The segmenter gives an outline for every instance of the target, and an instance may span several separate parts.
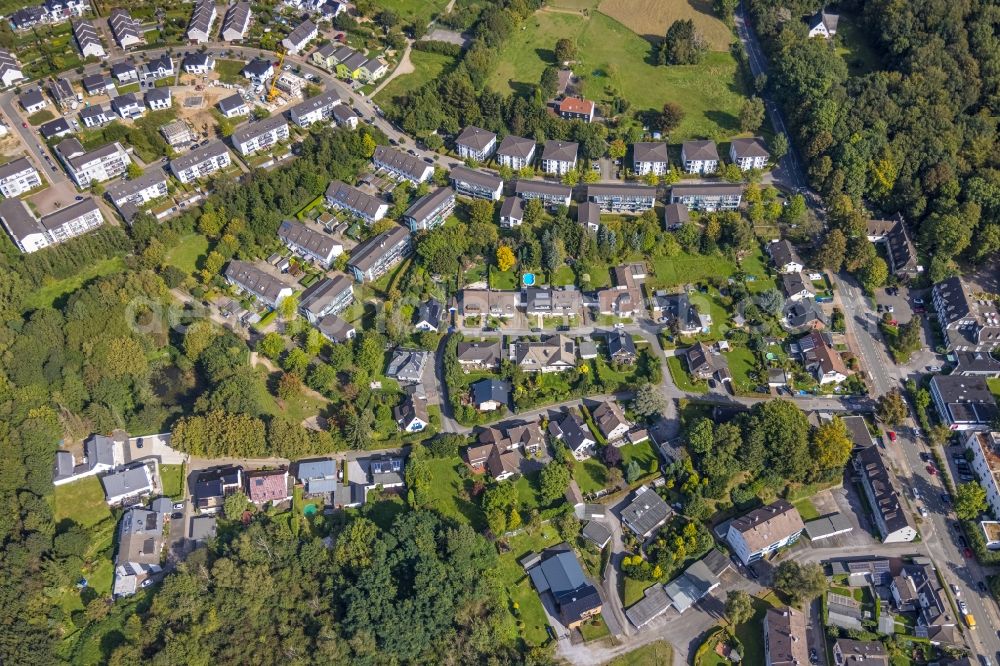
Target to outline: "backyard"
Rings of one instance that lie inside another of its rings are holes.
[[[514,614],[524,625],[520,635],[528,646],[542,645],[548,641],[548,635],[546,631],[547,621],[542,603],[527,574],[517,561],[530,552],[537,552],[547,547],[557,544],[561,539],[552,525],[544,525],[537,534],[524,533],[510,539],[509,551],[500,555],[497,571],[508,593]]]
[[[695,380],[687,370],[686,363],[680,356],[671,356],[667,358],[667,362],[673,382],[681,390],[690,393],[697,393],[702,394],[707,392],[708,388],[707,383],[703,380]]]
[[[161,465],[159,469],[163,493],[164,496],[178,500],[182,499],[183,493],[183,479],[184,465]]]
[[[459,457],[443,459],[435,459],[428,461],[433,481],[429,486],[429,506],[444,515],[457,521],[470,524],[475,530],[482,531],[486,526],[482,511],[476,503],[466,498],[464,486],[465,482],[456,471],[459,465],[465,465]]]
[[[672,257],[657,257],[652,260],[653,276],[649,279],[649,283],[652,288],[668,288],[693,283],[711,278],[727,279],[737,271],[734,263],[721,255],[702,255],[682,252]]]
[[[567,37],[576,41],[580,60],[573,70],[582,80],[582,94],[590,99],[603,100],[610,85],[631,102],[635,111],[660,110],[666,101],[675,101],[682,106],[686,116],[671,136],[672,142],[695,137],[726,138],[739,133],[738,116],[743,98],[736,62],[727,49],[709,52],[699,65],[661,67],[652,63],[655,56],[653,44],[617,21],[598,11],[591,11],[588,16],[576,13],[542,10],[524,22],[523,30],[512,38],[501,53],[498,64],[489,82],[496,91],[526,94],[537,84],[545,67],[553,63],[552,49],[559,38]]]
[[[193,233],[181,237],[176,246],[166,254],[165,262],[176,267],[188,274],[194,273],[197,269],[202,258],[207,255],[209,244],[208,239],[201,234]]]
[[[91,476],[66,484],[55,487],[52,497],[54,523],[58,524],[64,520],[70,520],[85,528],[89,528],[111,518],[111,512],[104,499],[104,493],[99,479],[95,476]]]

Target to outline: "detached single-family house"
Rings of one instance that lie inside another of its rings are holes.
[[[38,129],[40,135],[47,141],[71,133],[72,129],[64,117],[57,117],[57,118],[41,125]]]
[[[662,525],[669,519],[673,512],[669,506],[659,495],[654,488],[644,485],[637,489],[635,495],[632,500],[621,512],[622,523],[641,539],[649,537]]]
[[[408,386],[402,401],[393,411],[395,419],[401,431],[409,433],[422,431],[430,424],[426,397],[417,386]]]
[[[821,37],[825,39],[830,39],[836,35],[839,21],[839,15],[826,12],[824,8],[808,19],[808,37]]]
[[[470,159],[485,163],[493,153],[496,147],[497,134],[474,126],[469,126],[464,129],[457,138],[455,144],[460,157],[464,159]]]
[[[272,78],[275,73],[274,67],[271,61],[258,57],[252,60],[245,65],[241,72],[242,75],[256,85],[262,85]]]
[[[782,288],[787,298],[792,301],[798,301],[814,298],[816,293],[811,281],[807,279],[804,273],[783,273],[781,277]]]
[[[29,114],[34,114],[47,106],[48,102],[39,87],[35,87],[28,90],[21,94],[18,100],[23,109]]]
[[[779,273],[786,274],[800,274],[805,267],[795,249],[789,241],[785,240],[777,240],[772,242],[767,246],[767,250]]]
[[[206,53],[194,52],[185,56],[182,62],[182,68],[188,73],[198,75],[203,75],[215,69],[215,59],[210,54]]]
[[[15,83],[26,78],[23,74],[21,67],[17,60],[10,51],[6,50],[0,49],[0,82],[5,88],[9,87]]]
[[[432,298],[420,304],[418,310],[414,329],[423,332],[437,332],[442,324],[444,308],[441,302],[436,299]]]
[[[552,335],[537,342],[531,341],[517,340],[511,346],[510,359],[527,372],[540,372],[544,373],[565,371],[576,366],[576,344],[572,338],[562,335]]]
[[[110,72],[119,85],[126,85],[130,83],[137,82],[139,77],[138,70],[132,64],[125,62],[113,64]]]
[[[258,507],[268,503],[276,504],[288,500],[292,497],[289,487],[289,476],[286,468],[282,467],[274,470],[261,470],[249,471],[245,474],[248,499]]]
[[[114,116],[108,108],[102,105],[92,105],[81,110],[79,117],[84,127],[90,128],[99,127],[111,122]]]
[[[577,460],[583,460],[592,456],[597,443],[593,434],[575,410],[571,409],[564,412],[562,416],[549,420],[548,431],[551,436],[562,441],[571,451]]]
[[[483,429],[478,435],[477,444],[466,448],[466,457],[473,472],[488,471],[497,481],[502,481],[520,472],[524,455],[533,454],[541,450],[544,445],[544,436],[537,422],[519,422],[505,423]]]
[[[303,484],[306,495],[317,495],[336,492],[338,474],[337,471],[338,465],[337,461],[330,459],[321,459],[300,462],[297,467],[296,478]]]
[[[622,439],[632,425],[626,418],[623,411],[616,401],[609,400],[602,403],[591,412],[595,425],[608,442],[620,444]]]
[[[837,383],[843,382],[852,372],[848,369],[839,352],[834,348],[827,335],[819,331],[813,331],[799,341],[798,346],[807,370],[813,373],[820,384]]]
[[[558,112],[561,117],[568,120],[582,120],[588,123],[592,122],[595,114],[595,106],[594,102],[586,99],[573,97],[567,97],[557,103]]]
[[[172,107],[172,96],[169,88],[154,88],[148,90],[145,94],[145,104],[151,110],[163,110]]]
[[[686,350],[685,355],[689,370],[692,376],[699,379],[710,379],[714,377],[724,380],[729,376],[728,363],[725,357],[713,351],[703,342],[697,342]]]
[[[527,570],[532,582],[539,594],[551,593],[560,622],[569,629],[573,630],[592,617],[599,615],[602,610],[602,602],[600,594],[595,586],[588,581],[573,550],[565,543],[542,552],[540,556],[532,555],[538,563]]]
[[[681,157],[684,169],[688,173],[712,174],[718,170],[719,162],[719,156],[715,142],[710,140],[692,140],[683,142],[682,146]]]
[[[128,93],[114,97],[111,101],[112,108],[122,119],[133,119],[141,117],[146,111],[146,107],[142,100],[134,93]]]
[[[100,478],[105,492],[106,502],[110,505],[114,506],[152,494],[159,483],[153,479],[153,471],[149,468],[156,469],[155,463],[149,463],[111,472]]]
[[[473,383],[470,387],[472,404],[480,412],[497,410],[508,405],[510,400],[511,386],[508,382],[491,378],[484,378]],[[495,343],[498,348],[499,343]]]
[[[500,226],[504,228],[511,228],[519,226],[523,223],[524,215],[524,211],[523,200],[517,196],[512,196],[504,199],[499,214]]]
[[[238,93],[222,99],[217,103],[217,107],[223,116],[230,119],[250,115],[251,110],[241,95]]]
[[[501,346],[498,340],[490,341],[463,341],[458,343],[456,350],[457,363],[466,371],[471,370],[493,370],[499,367],[501,356]]]
[[[202,513],[217,513],[222,507],[226,497],[243,489],[243,469],[239,466],[224,466],[205,470],[199,473],[195,481],[193,495],[197,509]]]
[[[664,211],[664,226],[666,230],[671,231],[678,230],[690,220],[690,216],[688,207],[680,203],[670,203],[665,206]]]
[[[168,54],[164,54],[159,57],[151,60],[143,67],[146,73],[146,78],[156,80],[173,77],[175,73],[173,61]]]
[[[87,75],[81,79],[81,83],[87,95],[100,95],[108,93],[109,90],[114,88],[114,84],[112,80],[102,74]]]
[[[637,360],[637,352],[634,341],[629,333],[621,329],[614,329],[607,337],[608,356],[612,363],[620,365],[633,365]]]

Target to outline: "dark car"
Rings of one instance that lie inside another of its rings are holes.
[[[85,198],[83,196],[77,195],[75,198],[76,201],[81,201]]]
[[[560,332],[565,332],[570,330],[570,327],[566,325],[559,325],[556,330]]]
[[[424,157],[424,161],[429,164],[433,164],[433,159],[430,157]]]
[[[397,141],[395,139],[391,139],[391,137],[389,140],[390,144],[394,146],[398,146],[399,145]]]
[[[179,520],[183,518],[183,513],[179,512],[174,512],[171,516],[171,518],[175,520]]]

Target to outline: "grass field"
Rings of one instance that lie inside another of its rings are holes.
[[[658,257],[652,260],[653,276],[650,281],[652,288],[661,288],[672,287],[691,283],[713,277],[728,278],[736,272],[736,266],[728,259],[720,255],[710,256],[682,253],[672,257]]]
[[[585,642],[589,642],[601,639],[610,635],[610,631],[602,616],[598,615],[580,626],[580,632]]]
[[[799,511],[801,518],[805,521],[813,520],[820,517],[819,512],[809,498],[805,498],[794,503],[795,508]]]
[[[859,18],[851,14],[841,12],[836,34],[836,53],[847,63],[850,75],[859,76],[877,70],[880,66],[880,59],[870,40],[859,24]]]
[[[994,397],[1000,402],[1000,378],[987,378],[987,385]]]
[[[394,12],[400,19],[401,23],[421,22],[425,25],[430,22],[432,16],[442,11],[448,4],[447,0],[379,0],[378,9]]]
[[[625,576],[624,579],[624,585],[623,604],[625,608],[629,608],[643,598],[646,590],[652,583],[649,581],[642,581]]]
[[[716,16],[711,2],[703,0],[616,0],[602,0],[598,6],[599,10],[623,24],[639,35],[651,41],[661,42],[673,21],[691,19],[697,31],[708,43],[711,50],[718,51],[726,51],[734,38],[731,29]]]
[[[752,371],[756,368],[756,358],[751,350],[745,347],[735,347],[730,351],[724,353],[729,365],[730,370],[732,374],[734,384],[739,391],[750,392],[760,383],[750,379],[748,373]]]
[[[54,114],[48,109],[42,109],[27,118],[30,125],[37,126],[54,119]]]
[[[566,37],[576,40],[580,60],[573,70],[581,79],[582,94],[590,99],[605,100],[608,85],[618,89],[636,111],[660,110],[666,101],[676,101],[685,111],[684,121],[671,136],[672,142],[694,137],[727,138],[739,132],[738,117],[743,98],[736,62],[728,51],[712,52],[699,65],[666,67],[653,64],[653,44],[619,22],[599,12],[584,16],[577,13],[541,11],[525,21],[523,30],[513,36],[501,54],[488,85],[501,92],[511,91],[526,95],[538,81],[544,68],[554,62],[552,49],[559,38]]]
[[[552,525],[544,525],[537,534],[522,534],[510,539],[510,550],[499,557],[499,563],[496,570],[508,593],[516,617],[525,625],[520,636],[528,646],[544,645],[548,640],[546,615],[540,599],[525,571],[517,561],[530,552],[537,552],[545,548],[557,544],[561,539]]]
[[[223,83],[243,83],[247,80],[240,73],[245,65],[245,62],[237,60],[217,59],[215,68],[219,75],[219,80]]]
[[[622,455],[622,463],[621,465],[623,469],[629,465],[632,460],[636,461],[642,470],[643,475],[651,474],[657,471],[659,464],[659,458],[653,447],[651,440],[647,440],[636,444],[630,444],[622,446],[619,449]]]
[[[581,492],[585,494],[595,492],[604,488],[607,482],[607,467],[593,457],[583,461],[575,461],[575,465],[573,477],[577,482]]]
[[[209,246],[208,238],[200,234],[194,233],[181,237],[177,245],[166,254],[166,263],[174,266],[189,274],[197,270],[199,261],[207,254]]]
[[[104,499],[104,493],[99,479],[94,475],[71,483],[55,487],[52,498],[53,506],[53,517],[56,524],[66,519],[72,520],[83,527],[91,527],[111,517],[111,512]]]
[[[513,290],[517,288],[517,275],[512,271],[500,271],[492,266],[489,271],[489,285],[491,289],[502,290]]]
[[[618,657],[608,662],[605,666],[646,666],[650,664],[672,664],[672,646],[664,641],[655,641]]]
[[[59,298],[76,290],[94,278],[121,271],[124,265],[121,257],[113,257],[101,260],[87,267],[75,275],[64,279],[51,281],[34,290],[25,301],[24,306],[26,310],[52,306]]]
[[[428,82],[436,79],[453,68],[457,60],[447,55],[414,50],[410,53],[410,59],[414,67],[414,73],[402,75],[389,82],[373,99],[383,108],[391,107],[396,99],[418,89]]]
[[[163,492],[164,496],[176,499],[181,499],[183,492],[183,477],[184,465],[160,465],[160,474]]]
[[[485,529],[485,519],[479,507],[473,502],[464,498],[463,481],[456,471],[457,466],[463,464],[460,458],[456,458],[430,460],[429,464],[433,481],[430,487],[430,506],[441,514],[469,524],[478,531]]]

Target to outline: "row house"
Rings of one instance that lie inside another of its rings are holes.
[[[413,253],[412,237],[408,229],[395,224],[392,228],[358,245],[353,249],[347,266],[357,282],[373,281],[390,270],[394,266]]]
[[[502,179],[489,173],[462,166],[456,166],[450,170],[450,179],[458,194],[474,198],[487,199],[493,201],[499,201],[503,188],[503,183]]]
[[[278,237],[285,245],[295,253],[326,268],[330,268],[335,258],[342,254],[344,250],[342,244],[338,243],[329,235],[315,230],[302,223],[291,220],[284,220],[279,227]]]
[[[185,184],[207,176],[218,171],[229,167],[232,163],[229,151],[222,141],[218,140],[195,149],[181,156],[170,161],[169,166],[171,171],[180,182]]]
[[[598,205],[603,213],[640,213],[653,208],[656,201],[656,187],[628,184],[593,184],[587,186],[586,192],[588,200]]]
[[[328,206],[341,210],[345,210],[371,224],[384,218],[388,211],[389,207],[388,203],[383,200],[337,180],[333,180],[325,192],[325,199]]]
[[[6,199],[0,202],[0,220],[15,244],[22,253],[31,253],[46,247],[63,242],[92,230],[104,224],[104,217],[92,196],[41,218],[37,217],[23,200],[17,199]]]
[[[306,19],[293,29],[281,42],[288,54],[295,55],[304,50],[312,40],[316,39],[318,35],[318,27],[311,21]]]
[[[20,65],[17,60],[9,50],[0,49],[0,83],[5,88],[9,87],[15,83],[26,78],[23,73]]]
[[[444,187],[426,195],[417,200],[404,214],[403,222],[409,226],[412,233],[421,230],[430,230],[443,224],[455,208],[455,191],[449,187]]]
[[[187,38],[196,44],[200,44],[211,40],[212,36],[212,28],[217,16],[217,10],[214,0],[196,0],[193,9],[187,32]]]
[[[459,299],[462,317],[483,317],[487,316],[508,319],[515,315],[520,304],[519,292],[513,291],[497,291],[473,289],[465,289],[460,292]]]
[[[252,15],[250,2],[237,2],[229,8],[223,20],[220,33],[222,40],[228,42],[241,41],[244,37],[248,29]]]
[[[289,127],[283,115],[279,114],[250,124],[240,128],[233,132],[232,137],[233,145],[241,155],[246,156],[253,154],[261,150],[270,149],[274,144],[289,138]]]
[[[890,470],[882,456],[878,446],[872,443],[857,450],[853,457],[853,465],[856,475],[859,477],[881,539],[883,543],[912,542],[917,536],[915,524],[903,506],[895,474]]]
[[[293,288],[277,277],[265,271],[250,263],[233,259],[227,266],[224,273],[225,279],[240,292],[249,294],[270,307],[275,308],[293,293]]]
[[[78,188],[83,189],[90,187],[93,182],[104,182],[123,174],[132,160],[124,149],[117,141],[87,152],[76,138],[70,138],[62,141],[55,148],[56,152],[66,169]]]
[[[100,39],[98,31],[90,21],[80,21],[73,24],[73,34],[81,53],[84,58],[90,57],[103,58],[106,56],[106,52]]]
[[[299,300],[299,312],[314,326],[326,317],[338,315],[348,308],[354,301],[353,287],[354,283],[350,277],[343,273],[337,272],[333,276],[323,278],[312,285],[303,292]]]
[[[377,146],[372,159],[374,165],[378,168],[388,172],[398,179],[405,179],[417,186],[433,177],[433,166],[414,156],[396,149],[383,146]]]
[[[115,39],[121,48],[126,49],[144,42],[144,34],[138,21],[133,18],[125,9],[118,8],[112,10],[109,15],[108,22]]]

